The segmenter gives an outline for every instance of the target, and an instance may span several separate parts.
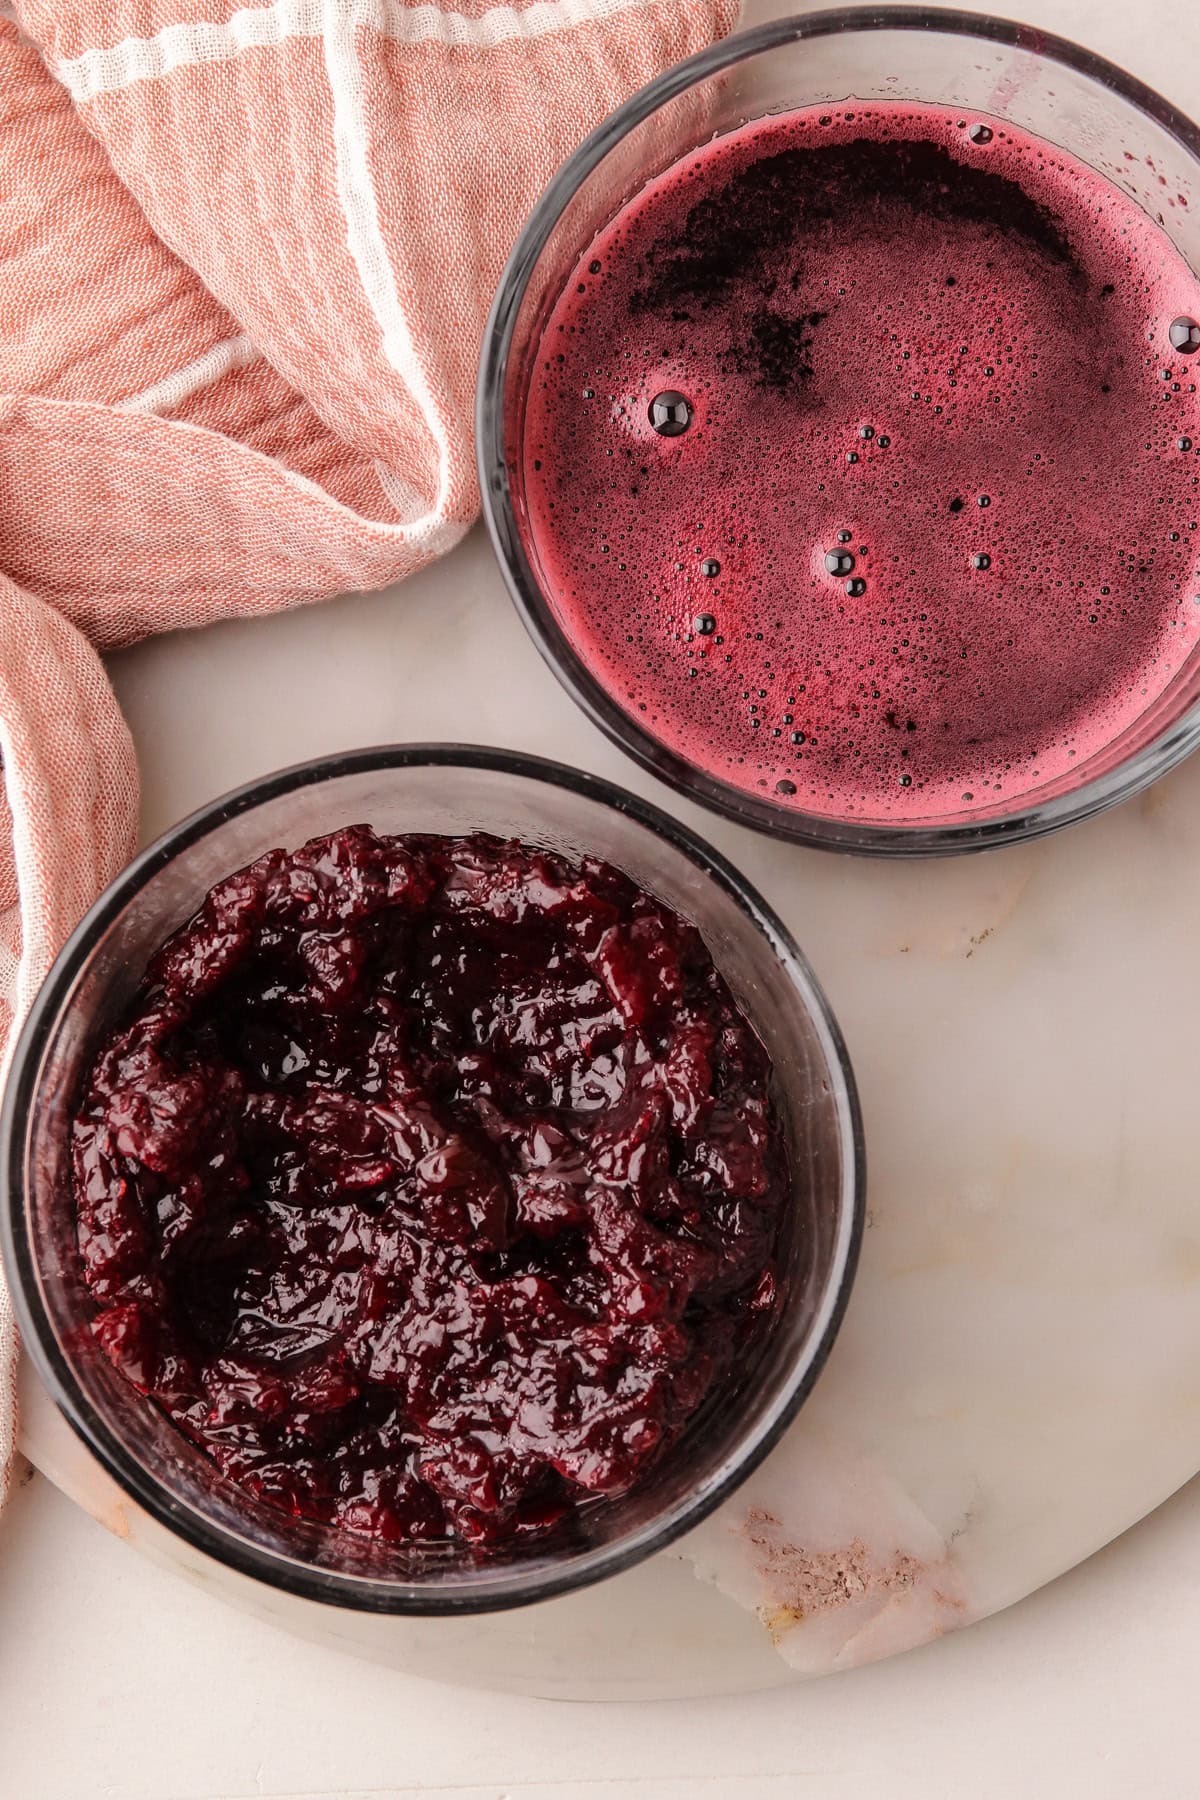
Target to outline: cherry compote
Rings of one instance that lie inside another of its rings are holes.
[[[775,1260],[786,1191],[786,1162],[768,1055],[716,969],[698,931],[610,865],[491,838],[385,837],[356,825],[289,852],[274,850],[211,889],[196,916],[159,950],[124,1021],[95,1055],[72,1129],[77,1236],[99,1344],[115,1366],[236,1484],[293,1514],[393,1542],[449,1538],[484,1547],[567,1519],[591,1497],[625,1493],[645,1476],[779,1305]]]

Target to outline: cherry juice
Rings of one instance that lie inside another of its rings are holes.
[[[1008,809],[1031,792],[1062,785],[1136,724],[1193,655],[1200,634],[1200,282],[1161,229],[1128,195],[1058,148],[995,119],[915,105],[877,103],[772,116],[709,142],[647,185],[593,240],[549,315],[527,396],[523,450],[527,550],[563,629],[602,687],[658,741],[723,782],[809,813],[899,824]]]

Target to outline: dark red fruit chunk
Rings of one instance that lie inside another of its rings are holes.
[[[770,1100],[770,1065],[694,930],[611,867],[482,837],[388,839],[356,826],[287,854],[276,850],[215,887],[193,920],[155,956],[128,1020],[98,1051],[72,1132],[77,1234],[97,1342],[129,1383],[152,1398],[231,1480],[283,1511],[394,1543],[453,1537],[479,1548],[566,1523],[585,1498],[623,1493],[643,1478],[779,1303],[775,1250],[785,1189],[781,1132]]]

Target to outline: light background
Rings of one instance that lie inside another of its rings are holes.
[[[1200,1482],[1082,1568],[1000,1617],[889,1664],[767,1695],[640,1707],[561,1705],[438,1688],[289,1638],[142,1561],[33,1475],[0,1523],[0,1800],[427,1800],[741,1800],[1011,1800],[1182,1800],[1200,1793]],[[422,660],[422,645],[483,603],[494,631],[464,638],[461,656],[502,690],[528,676],[539,698],[525,746],[551,752],[570,703],[538,671],[478,535],[444,564],[397,592],[144,646],[113,660],[113,671],[142,753],[148,830],[260,769],[347,744],[435,736],[489,739],[486,700],[468,720],[448,716],[442,698],[405,679]],[[1200,110],[1200,11],[1192,0],[1012,0],[1028,21],[1065,33],[1114,58],[1196,115]],[[621,758],[606,751],[594,763],[621,779]]]

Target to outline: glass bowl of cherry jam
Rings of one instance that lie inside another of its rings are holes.
[[[830,1350],[852,1283],[864,1213],[864,1160],[854,1076],[830,1009],[789,932],[736,870],[677,822],[598,778],[532,757],[466,746],[414,746],[357,752],[273,774],[202,809],[143,852],[99,900],[59,956],[15,1047],[0,1134],[4,1258],[25,1346],[58,1407],[101,1464],[157,1520],[214,1560],[299,1596],[374,1612],[442,1615],[517,1606],[579,1588],[646,1558],[698,1522],[767,1454],[803,1401]]]

